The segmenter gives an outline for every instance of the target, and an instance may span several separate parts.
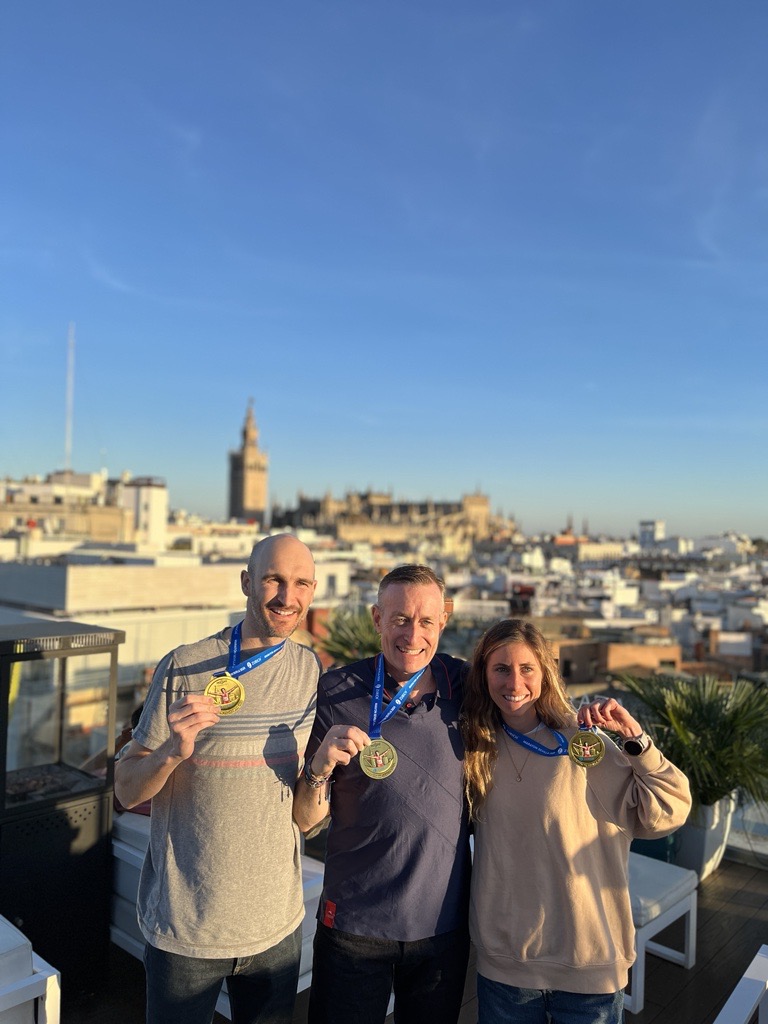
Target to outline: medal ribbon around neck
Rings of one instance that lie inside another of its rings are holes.
[[[376,669],[371,702],[368,734],[372,740],[381,738],[381,726],[395,715],[407,700],[419,680],[429,666],[425,666],[411,677],[397,692],[388,705],[386,712],[382,713],[383,703],[384,679],[385,675],[383,654],[378,654],[376,664]]]
[[[217,703],[221,714],[232,714],[241,708],[245,699],[245,691],[243,685],[238,682],[239,677],[264,663],[282,650],[286,641],[260,650],[246,660],[240,661],[242,626],[242,620],[233,627],[230,640],[227,669],[223,672],[215,673],[206,687],[204,692]]]
[[[380,780],[388,778],[396,768],[398,757],[394,746],[381,737],[381,726],[394,716],[407,700],[427,666],[416,673],[398,691],[383,713],[383,699],[385,671],[383,653],[377,657],[375,675],[370,708],[369,731],[370,743],[360,751],[359,763],[362,771],[371,779]]]
[[[533,739],[529,736],[513,729],[502,721],[502,727],[507,736],[514,741],[527,749],[543,756],[551,757],[558,756],[563,756],[568,754],[568,744],[564,735],[555,730],[551,730],[558,743],[557,747],[553,749],[546,746]]]
[[[242,621],[233,627],[231,637],[227,670],[227,674],[236,679],[242,675],[265,662],[280,652],[286,644],[285,640],[276,645],[261,649],[249,658],[241,662],[240,658],[242,626]]]

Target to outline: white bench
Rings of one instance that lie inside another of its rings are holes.
[[[768,945],[762,945],[715,1020],[714,1024],[749,1024],[757,1010],[759,1024],[768,1024]]]
[[[60,974],[34,952],[28,939],[4,917],[0,917],[0,1020],[5,1024],[60,1024]]]
[[[644,1007],[645,957],[647,952],[688,968],[694,966],[696,955],[697,875],[695,871],[683,868],[630,851],[629,858],[629,885],[633,920],[636,931],[636,960],[631,972],[631,991],[625,994],[625,1009],[632,1013],[639,1013]],[[682,917],[686,918],[683,949],[679,951],[651,940],[668,925]]]
[[[110,935],[113,942],[130,954],[142,959],[145,941],[139,929],[136,916],[136,901],[140,871],[149,840],[150,820],[148,816],[126,812],[113,815],[112,846],[114,858],[114,869]],[[302,945],[298,992],[308,988],[311,980],[312,945],[316,924],[316,912],[322,888],[323,863],[302,855],[302,864],[305,916],[302,926]],[[230,1019],[229,998],[223,989],[216,1006],[217,1012]]]

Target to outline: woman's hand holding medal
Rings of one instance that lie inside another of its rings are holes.
[[[588,768],[600,763],[605,755],[605,741],[595,732],[598,726],[621,736],[624,753],[639,753],[644,748],[641,742],[643,734],[642,728],[629,712],[614,698],[599,698],[578,709],[577,717],[579,732],[570,738],[568,749],[568,754],[575,763]],[[637,750],[631,749],[631,744],[624,741],[630,741],[637,745]]]
[[[626,709],[614,698],[600,698],[582,706],[578,711],[578,720],[580,728],[591,728],[595,726],[618,734],[625,738],[634,737],[642,733],[642,727]]]
[[[214,725],[219,721],[220,715],[219,708],[212,698],[199,693],[190,693],[172,703],[169,710],[168,719],[171,734],[172,756],[185,760],[193,754],[197,737],[201,731]]]

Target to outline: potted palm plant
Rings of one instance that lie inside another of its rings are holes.
[[[327,634],[320,642],[323,649],[334,661],[334,665],[343,665],[378,654],[381,649],[379,638],[369,607],[341,607],[334,611],[327,622]]]
[[[620,680],[638,700],[637,716],[664,754],[688,776],[694,803],[689,820],[676,835],[675,862],[694,869],[702,879],[718,866],[724,852],[737,799],[750,799],[759,803],[768,801],[768,690],[746,680],[724,683],[709,675],[687,680],[665,675],[647,678],[624,675]]]

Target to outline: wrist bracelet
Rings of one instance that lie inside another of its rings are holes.
[[[304,779],[308,786],[314,789],[320,788],[321,786],[330,781],[332,773],[326,776],[316,776],[311,770],[312,758],[308,761],[305,760],[303,772]]]

